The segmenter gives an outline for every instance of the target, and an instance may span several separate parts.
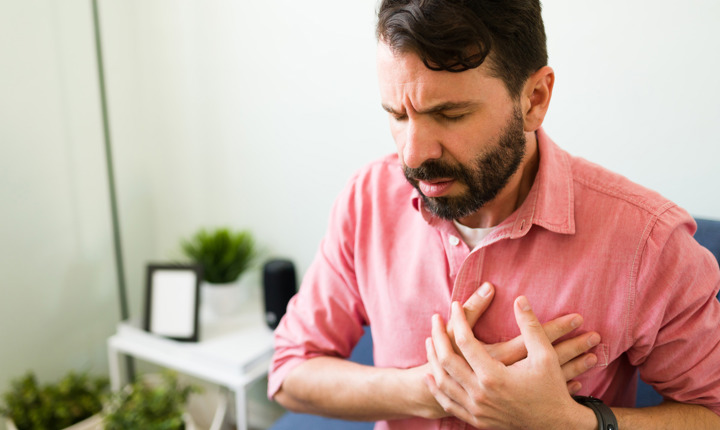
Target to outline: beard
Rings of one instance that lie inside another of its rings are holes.
[[[483,154],[478,155],[471,166],[467,167],[459,163],[455,164],[449,164],[435,159],[426,161],[418,168],[402,167],[406,178],[419,192],[427,208],[438,217],[449,220],[453,220],[465,217],[475,212],[494,199],[501,190],[506,186],[510,179],[518,170],[525,155],[526,143],[522,114],[518,106],[515,106],[512,117],[507,123],[495,145]],[[422,193],[418,184],[419,180],[428,181],[442,178],[450,178],[466,186],[466,190],[461,195],[444,197],[428,197]]]

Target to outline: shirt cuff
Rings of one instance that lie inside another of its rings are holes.
[[[289,373],[295,368],[304,362],[308,360],[308,358],[302,357],[294,357],[286,360],[280,364],[273,362],[268,377],[268,388],[267,395],[270,400],[274,400],[274,397],[280,389],[282,384]]]

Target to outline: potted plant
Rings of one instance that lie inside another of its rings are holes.
[[[203,284],[201,288],[203,311],[215,316],[226,316],[233,313],[247,296],[248,287],[240,283],[242,276],[254,263],[258,255],[256,244],[252,235],[248,230],[236,231],[226,228],[217,228],[212,230],[202,229],[197,232],[188,240],[182,240],[181,244],[183,253],[195,263],[201,265],[203,269]]]
[[[192,385],[182,386],[178,381],[176,373],[170,371],[166,371],[158,375],[152,375],[129,385],[125,389],[113,394],[106,406],[104,413],[104,430],[115,430],[139,429],[148,430],[195,430],[195,424],[185,410],[189,395],[193,392],[199,392],[198,388]]]
[[[57,383],[41,386],[33,372],[29,372],[22,377],[11,382],[11,389],[3,395],[4,406],[0,409],[0,413],[6,417],[6,425],[9,430],[28,430],[51,429],[81,430],[98,429],[102,428],[100,414],[102,407],[102,401],[108,390],[108,378],[91,377],[86,373],[70,372]]]

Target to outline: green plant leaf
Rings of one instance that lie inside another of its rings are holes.
[[[202,265],[204,273],[203,277],[205,281],[218,284],[234,282],[247,270],[252,266],[258,255],[257,247],[252,234],[248,231],[233,231],[228,228],[217,228],[213,230],[200,229],[189,240],[181,239],[181,248],[184,254],[195,263]]]
[[[162,373],[162,379],[156,384],[140,381],[129,385],[127,389],[114,394],[108,403],[105,413],[105,429],[110,430],[140,429],[155,430],[177,430],[183,428],[183,421],[182,417],[187,400],[191,392],[195,392],[199,389],[194,386],[181,386],[174,372],[167,371]]]
[[[81,421],[101,411],[102,407],[102,399],[108,391],[108,383],[107,378],[92,378],[86,373],[80,373],[70,372],[57,383],[41,386],[33,372],[28,372],[23,376],[11,382],[11,389],[2,396],[4,406],[0,408],[0,414],[7,416],[13,421],[19,430],[31,430],[64,428]]]

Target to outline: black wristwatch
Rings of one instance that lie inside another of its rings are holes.
[[[573,396],[573,399],[579,403],[592,409],[595,414],[598,421],[598,430],[619,430],[616,418],[612,410],[599,399],[591,396]]]

